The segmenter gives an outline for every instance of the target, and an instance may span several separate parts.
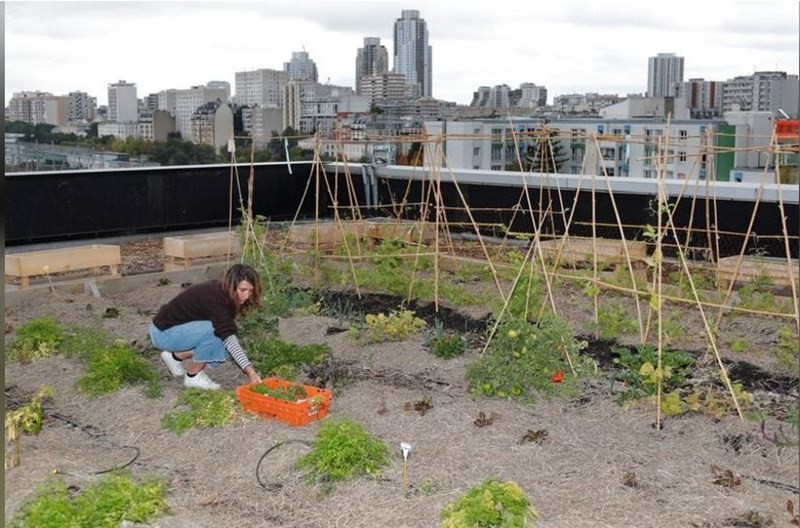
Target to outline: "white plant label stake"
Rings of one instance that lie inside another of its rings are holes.
[[[403,457],[403,474],[402,478],[403,486],[403,492],[404,496],[407,496],[408,484],[408,478],[407,463],[409,454],[413,446],[409,443],[402,441],[400,445]]]

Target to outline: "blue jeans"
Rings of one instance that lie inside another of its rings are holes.
[[[216,363],[223,363],[230,357],[223,344],[221,339],[214,334],[214,329],[211,321],[205,320],[201,321],[194,321],[175,326],[163,331],[158,329],[151,321],[149,328],[149,333],[153,347],[172,352],[180,352],[194,350],[193,360],[197,362]]]

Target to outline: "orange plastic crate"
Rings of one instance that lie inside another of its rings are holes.
[[[240,385],[236,390],[236,396],[245,411],[254,413],[263,418],[281,421],[293,426],[301,426],[322,418],[327,415],[332,395],[331,391],[276,378],[264,378],[261,383],[272,389],[298,385],[305,390],[307,398],[294,402],[286,401],[252,391],[251,388],[257,384]],[[322,402],[315,407],[310,404],[311,398],[318,395],[322,397]]]

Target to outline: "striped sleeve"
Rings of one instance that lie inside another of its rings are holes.
[[[230,336],[223,341],[223,345],[239,367],[243,370],[251,364],[236,335],[230,335]]]

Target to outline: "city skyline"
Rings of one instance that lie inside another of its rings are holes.
[[[107,105],[107,86],[122,79],[136,84],[138,98],[169,88],[183,89],[215,80],[229,81],[235,93],[234,73],[265,68],[280,70],[296,51],[306,51],[318,67],[320,82],[355,87],[356,54],[366,37],[377,37],[393,56],[392,30],[402,11],[414,8],[427,23],[433,63],[433,97],[468,105],[477,87],[507,84],[513,89],[528,81],[548,88],[549,98],[569,93],[646,93],[648,57],[670,52],[685,58],[684,80],[697,77],[719,81],[759,71],[777,70],[798,73],[798,3],[781,1],[712,4],[677,1],[665,6],[618,0],[598,4],[574,0],[552,5],[512,5],[503,11],[495,4],[443,1],[393,2],[82,2],[78,3],[10,2],[5,3],[5,104],[15,92],[38,90],[64,96],[71,91],[85,91]]]

